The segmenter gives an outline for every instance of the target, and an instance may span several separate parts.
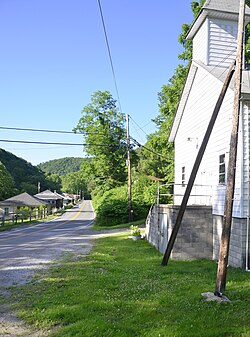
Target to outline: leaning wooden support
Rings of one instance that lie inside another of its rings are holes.
[[[162,261],[162,266],[166,266],[170,257],[171,252],[184,214],[186,207],[196,176],[208,142],[212,131],[221,106],[227,90],[234,72],[235,62],[230,66],[227,76],[225,80],[220,94],[213,112],[208,126],[203,140],[197,155],[190,177],[185,191],[179,211],[175,224],[173,229]]]

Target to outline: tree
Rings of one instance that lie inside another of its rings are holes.
[[[37,193],[38,181],[41,185],[41,188],[46,189],[49,187],[46,181],[44,173],[34,166],[23,159],[18,157],[11,153],[0,148],[0,161],[2,162],[14,181],[14,185],[15,191],[11,194],[17,194],[25,191],[27,192],[32,194],[33,192]],[[26,190],[27,187],[27,191]]]
[[[172,124],[173,118],[177,109],[178,103],[187,74],[188,66],[192,56],[192,42],[185,39],[188,31],[191,25],[184,23],[182,26],[182,31],[179,37],[179,41],[185,49],[178,57],[184,61],[189,61],[184,64],[180,64],[175,70],[173,75],[167,84],[163,85],[161,91],[158,95],[159,107],[159,115],[154,120],[157,127],[157,131],[148,137],[145,147],[153,150],[150,152],[144,148],[139,151],[140,159],[138,169],[141,169],[144,174],[151,175],[164,179],[167,184],[173,182],[174,176],[174,149],[173,144],[168,142],[168,139]],[[201,0],[200,2],[192,2],[191,6],[195,19],[199,12],[205,1]]]
[[[13,195],[14,181],[10,174],[5,167],[1,161],[0,162],[0,200],[3,200],[8,198]]]
[[[246,26],[245,33],[245,62],[248,67],[250,66],[250,23]],[[246,5],[250,7],[250,0],[246,0]]]
[[[162,90],[158,95],[160,113],[154,120],[155,123],[158,129],[155,133],[150,135],[145,146],[147,149],[143,149],[139,152],[140,158],[138,169],[141,169],[144,174],[151,175],[164,179],[166,183],[172,183],[174,179],[174,150],[173,143],[168,142],[168,139],[171,128],[174,115],[178,105],[179,97],[180,97],[187,73],[187,68],[182,65],[179,65],[174,74],[167,85],[162,85]],[[152,148],[151,152],[147,150]]]
[[[60,176],[59,175],[54,173],[50,174],[51,173],[47,173],[45,174],[46,180],[46,184],[50,190],[55,191],[53,190],[60,191],[62,188],[62,181]]]
[[[98,91],[92,94],[91,103],[84,107],[82,111],[82,115],[74,131],[79,131],[83,133],[84,143],[84,150],[91,159],[91,165],[93,169],[92,175],[97,185],[106,185],[110,188],[118,185],[126,180],[126,167],[125,156],[126,152],[125,135],[126,134],[124,125],[125,117],[118,109],[116,103],[109,91]]]
[[[178,39],[179,43],[181,43],[184,48],[184,51],[180,54],[178,56],[179,59],[186,61],[190,61],[192,58],[192,41],[186,39],[187,34],[191,26],[191,24],[184,23],[182,26],[182,31]],[[201,9],[205,2],[205,0],[200,0],[200,3],[195,1],[194,0],[191,4],[191,8],[194,16],[194,20],[197,17]]]
[[[78,172],[72,172],[65,175],[61,177],[62,183],[62,188],[64,192],[67,192],[73,194],[77,194],[81,193],[84,197],[85,199],[88,198],[89,195],[87,189],[86,183],[83,177],[83,175],[81,171],[76,171]]]
[[[79,170],[81,165],[86,159],[87,158],[73,157],[63,157],[65,158],[61,158],[52,160],[38,164],[37,167],[44,172],[49,173],[54,173],[60,175],[64,175],[71,172],[75,172]]]

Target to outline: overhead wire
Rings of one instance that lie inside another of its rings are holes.
[[[103,27],[108,54],[113,76],[117,96],[120,109],[122,112],[120,98],[117,84],[115,72],[109,43],[108,36],[105,24],[102,8],[100,0],[98,0],[99,9]],[[9,140],[1,139],[0,142],[18,143],[31,144],[56,145],[71,146],[113,146],[115,145],[97,144],[66,143],[60,142],[44,142],[36,141],[14,140]],[[23,131],[34,132],[58,133],[61,134],[97,134],[95,133],[91,133],[83,131],[82,132],[76,131],[53,130],[43,129],[26,128],[12,127],[0,126],[0,129],[5,130]],[[200,80],[199,84],[204,81],[207,76],[212,73],[213,70],[223,62],[231,55],[233,50],[231,50],[219,63],[207,72],[205,76]],[[162,156],[162,155],[146,147],[131,137],[131,139],[135,141],[137,146],[142,147],[149,151],[158,155],[158,156]],[[130,116],[131,119],[143,133],[147,136],[149,135],[138,125],[138,123]],[[222,72],[219,78],[221,78],[227,70],[227,67],[224,72]],[[197,101],[193,102],[192,107],[198,100],[197,98]],[[234,44],[233,41],[229,46]]]
[[[106,144],[84,143],[72,143],[54,142],[35,141],[18,140],[14,140],[0,139],[0,142],[14,143],[33,144],[47,145],[51,145],[76,146],[90,146],[109,147],[113,147],[115,148],[120,146],[118,145],[110,144]]]
[[[141,128],[143,127],[140,127],[138,123],[131,117],[131,116],[130,114],[130,118],[139,129],[147,136],[150,136]]]
[[[103,28],[104,34],[110,62],[114,82],[120,111],[122,111],[120,97],[117,84],[115,72],[112,58],[111,51],[109,43],[107,31],[105,23],[104,17],[100,0],[98,0],[99,9]],[[78,146],[111,146],[118,147],[115,145],[107,144],[86,144],[74,143],[52,142],[31,141],[23,140],[11,140],[1,139],[0,142],[16,143],[31,144],[54,145]],[[0,129],[5,130],[25,131],[54,133],[67,134],[100,134],[99,132],[93,133],[87,132],[55,130],[40,129],[28,128],[10,127],[0,126]]]
[[[100,176],[97,178],[102,179],[106,179],[110,177],[113,177],[118,168],[123,160],[127,153],[127,152],[126,150],[120,159],[118,163],[111,174],[108,176],[104,176],[100,177]]]
[[[124,159],[125,155],[126,157],[127,151],[125,151],[123,155],[119,161],[111,175],[111,176],[115,176],[114,175],[121,163]]]
[[[155,151],[151,149],[150,149],[147,147],[141,144],[135,139],[131,137],[130,138],[134,143],[136,145],[139,147],[141,147],[150,152],[157,155],[158,156],[166,158],[165,157],[165,156],[159,153],[158,153]]]
[[[65,134],[81,134],[79,135],[86,134],[101,134],[105,135],[106,133],[95,132],[77,131],[72,131],[56,130],[40,129],[28,128],[12,127],[0,126],[0,129],[5,130],[21,131],[36,132],[54,133]]]
[[[102,1],[98,0],[99,9],[102,23],[105,39],[108,52],[109,58],[110,63],[113,76],[113,78],[115,86],[118,102],[120,109],[121,113],[122,112],[121,103],[118,89],[115,72],[112,58],[111,51],[109,43],[108,36],[105,23],[102,9],[101,2]]]

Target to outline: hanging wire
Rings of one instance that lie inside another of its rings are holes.
[[[95,132],[77,131],[73,131],[55,130],[42,129],[26,128],[12,127],[0,126],[0,129],[5,130],[21,131],[36,132],[54,133],[65,134],[100,134],[100,132]],[[101,133],[104,135],[107,133]]]
[[[122,112],[121,104],[118,89],[115,72],[112,59],[111,50],[109,44],[107,32],[104,19],[103,13],[101,5],[101,1],[99,0],[98,1],[98,3],[101,17],[103,29],[104,31],[105,39],[108,52],[110,64],[111,66],[113,76],[115,87],[118,100],[119,107],[121,112]]]
[[[106,144],[84,143],[72,143],[54,142],[35,141],[18,140],[14,140],[0,139],[0,142],[13,143],[31,144],[50,145],[58,145],[77,146],[91,146],[108,147],[112,147],[116,148],[120,146],[118,145],[110,144]]]

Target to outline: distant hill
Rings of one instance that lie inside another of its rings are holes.
[[[89,159],[77,157],[66,157],[64,158],[63,158],[52,160],[38,164],[37,167],[44,172],[53,174],[64,175],[71,172],[75,172],[79,171],[82,163]]]
[[[6,198],[19,193],[26,192],[30,194],[35,194],[38,190],[38,183],[40,183],[41,190],[49,189],[53,190],[58,189],[58,185],[56,186],[54,182],[49,179],[38,167],[34,166],[30,163],[23,159],[18,157],[11,153],[0,148],[0,161],[5,167],[5,168],[12,178],[14,183],[14,185],[10,192]]]

